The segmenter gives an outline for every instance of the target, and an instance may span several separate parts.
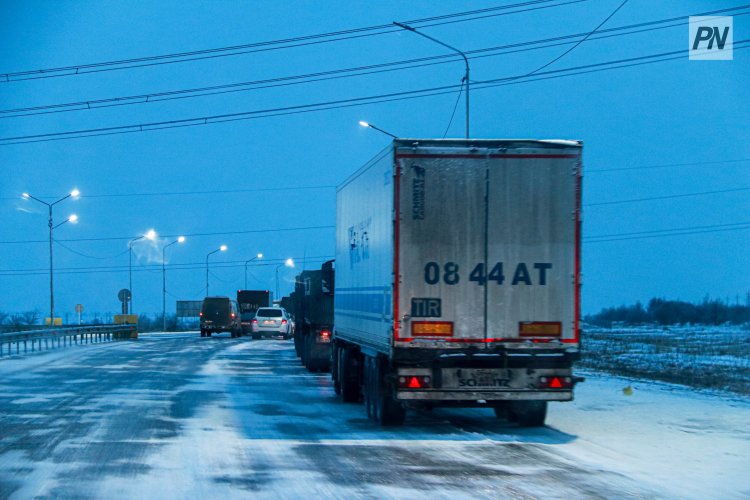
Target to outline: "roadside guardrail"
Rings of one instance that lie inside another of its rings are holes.
[[[106,325],[48,328],[28,331],[0,333],[0,358],[6,356],[82,344],[98,343],[119,340],[125,340],[137,338],[137,330],[136,325],[122,324],[124,325]]]

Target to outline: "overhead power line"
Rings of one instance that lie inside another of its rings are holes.
[[[94,270],[127,271],[130,265],[125,264],[123,265],[80,266],[70,267],[56,267],[54,271],[63,270]],[[286,261],[289,257],[281,258],[266,258],[256,261],[247,265],[252,268],[273,266]],[[168,263],[169,269],[175,269],[183,267],[188,268],[201,267],[205,268],[205,261],[193,261],[195,262],[177,263]],[[21,272],[48,271],[48,268],[26,268],[24,269],[0,269],[0,273],[9,272]],[[136,263],[132,266],[145,269],[161,271],[161,262],[150,264],[140,264]],[[244,266],[245,260],[231,260],[216,262],[216,264],[223,265],[233,265]],[[322,259],[327,260],[334,257],[326,255],[320,255],[316,256],[307,256],[306,259],[318,260]],[[305,257],[293,256],[291,258],[296,261],[300,261]],[[210,265],[214,267],[214,261]]]
[[[289,228],[259,229],[248,230],[196,233],[172,234],[159,235],[160,237],[167,238],[174,238],[179,236],[192,237],[247,234],[299,231],[326,229],[331,229],[336,227],[332,225],[320,225],[318,226],[295,227]],[[133,235],[127,236],[109,237],[87,238],[59,239],[58,242],[110,241],[127,241],[133,239]],[[18,240],[16,241],[0,241],[0,244],[16,244],[39,243],[49,242],[46,240]]]
[[[112,267],[90,268],[76,268],[72,267],[68,268],[55,269],[55,274],[92,274],[115,273],[125,273],[129,272],[129,266],[110,266]],[[40,269],[11,270],[13,269],[0,270],[0,276],[19,276],[48,275],[49,269]],[[202,270],[200,271],[205,271],[205,262],[198,262],[187,265],[181,265],[169,264],[169,272]],[[236,261],[231,262],[211,262],[211,269],[233,269],[244,268],[244,263]],[[152,266],[138,265],[132,265],[132,272],[137,273],[161,273],[161,264]],[[333,256],[308,257],[306,259],[308,264],[313,263],[324,262],[333,258]],[[252,265],[255,267],[275,267],[280,262],[287,259],[274,259],[275,262]],[[300,261],[301,258],[294,258]],[[302,268],[296,271],[301,272]]]
[[[46,114],[78,111],[180,100],[232,93],[252,91],[284,86],[306,84],[339,79],[356,77],[395,71],[399,71],[453,63],[456,59],[455,53],[432,56],[318,72],[188,89],[184,89],[107,98],[0,110],[0,118],[10,118]],[[589,32],[571,34],[562,36],[466,51],[468,58],[473,59],[492,57],[573,44],[574,46],[563,54],[564,55],[584,41],[593,41],[657,30],[684,26],[690,16],[681,16],[671,18],[639,23]],[[699,15],[711,15],[729,10],[744,10],[749,6],[702,13]],[[523,76],[530,76],[538,72],[539,68]],[[749,15],[750,11],[734,15]],[[554,61],[558,60],[563,56],[558,56]]]
[[[624,171],[639,170],[648,169],[648,170],[668,168],[682,167],[703,166],[736,163],[750,162],[750,158],[744,158],[740,159],[722,160],[681,163],[663,164],[640,166],[621,167],[597,169],[586,169],[585,173],[600,173]]]
[[[659,238],[707,233],[750,230],[750,221],[734,223],[695,226],[667,229],[633,232],[591,236],[583,238],[584,243],[588,244],[637,239]],[[128,270],[128,266],[103,266],[99,267],[81,267],[61,268],[55,271],[61,274],[87,274],[110,273],[122,273]],[[41,268],[33,269],[6,269],[0,270],[0,276],[20,276],[45,275],[50,271]],[[186,264],[170,264],[170,272],[188,270],[205,269],[205,262],[195,262]],[[244,267],[244,261],[212,262],[211,268],[239,268]],[[133,266],[133,272],[151,272],[160,270],[161,264]],[[252,267],[275,266],[283,259],[275,259],[260,263],[253,263]],[[333,256],[317,257],[306,256],[306,261],[321,262],[333,258]],[[295,260],[303,260],[297,256]]]
[[[153,197],[176,196],[226,194],[231,194],[255,192],[269,192],[307,190],[336,189],[336,185],[318,185],[316,186],[295,186],[289,187],[263,188],[232,189],[212,190],[184,191],[146,192],[124,193],[105,193],[99,194],[79,195],[80,198],[96,199],[101,198],[136,197]],[[11,197],[2,197],[0,200],[12,200],[21,199],[20,195]],[[53,197],[47,196],[36,196],[42,199]]]
[[[69,76],[98,72],[119,70],[225,57],[257,52],[286,49],[392,33],[400,31],[391,24],[384,24],[318,34],[200,50],[102,62],[53,68],[4,73],[0,75],[0,82],[5,82]],[[589,0],[531,0],[518,3],[406,21],[406,23],[419,25],[420,28],[470,21],[564,6],[584,2]]]
[[[746,230],[750,230],[750,222],[745,223],[707,226],[699,226],[695,228],[689,228],[654,231],[648,231],[632,233],[624,233],[620,235],[614,234],[607,237],[601,236],[595,236],[588,238],[584,238],[584,243],[588,244],[627,240],[642,239],[658,238],[708,233]]]
[[[312,190],[335,189],[339,186],[331,184],[332,185],[321,185],[274,188],[254,188],[227,190],[174,191],[156,192],[105,193],[93,194],[81,194],[80,198],[98,199],[103,198],[150,197],[226,194],[271,191],[269,192],[296,190]],[[661,169],[668,168],[709,166],[723,164],[750,163],[750,158],[723,160],[651,165],[634,166],[602,169],[586,169],[584,174],[637,170]],[[0,197],[0,200],[19,200],[21,196]],[[42,199],[53,198],[53,196],[37,196]],[[687,196],[683,194],[677,196]]]
[[[750,187],[743,187],[741,188],[735,188],[719,190],[687,193],[649,197],[631,199],[619,200],[591,203],[586,204],[583,206],[602,206],[651,201],[699,196],[728,193],[735,192],[750,191]]]
[[[97,136],[112,135],[195,126],[306,113],[327,110],[428,97],[453,93],[461,89],[455,85],[444,86],[370,96],[299,105],[233,113],[130,125],[124,125],[73,131],[0,138],[0,146],[25,143],[54,141]],[[555,70],[538,73],[532,77],[520,76],[505,77],[477,82],[472,89],[480,90],[494,87],[539,81],[622,68],[631,67],[684,58],[684,49],[674,51]],[[736,41],[733,46],[734,50],[746,49],[750,39]]]

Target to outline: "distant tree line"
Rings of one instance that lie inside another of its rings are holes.
[[[599,326],[610,327],[615,323],[629,325],[655,324],[664,325],[692,324],[713,325],[750,323],[750,305],[731,304],[706,297],[699,303],[693,303],[676,300],[668,300],[660,298],[652,298],[645,307],[640,301],[632,305],[624,305],[616,307],[604,308],[599,313],[585,316],[584,320],[588,323]]]
[[[27,330],[35,326],[41,326],[44,318],[39,310],[14,313],[0,312],[0,330],[11,330],[15,328]],[[175,314],[168,315],[166,317],[166,331],[198,330],[198,318],[178,318]],[[146,315],[141,313],[138,317],[138,330],[142,332],[161,331],[164,325],[164,317],[160,314]],[[112,324],[114,319],[112,313],[86,313],[82,319],[82,325],[99,325]],[[77,326],[77,317],[65,314],[63,326]]]

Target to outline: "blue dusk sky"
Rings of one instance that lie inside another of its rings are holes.
[[[334,254],[335,186],[390,143],[387,135],[357,125],[363,119],[401,137],[463,137],[465,107],[458,92],[464,72],[464,62],[444,47],[391,25],[392,21],[408,22],[425,33],[469,53],[471,68],[471,137],[479,138],[578,139],[584,141],[583,312],[657,297],[698,301],[706,296],[745,303],[750,289],[747,254],[750,247],[750,67],[749,61],[750,9],[733,0],[629,0],[592,36],[555,61],[615,11],[623,0],[497,0],[493,2],[74,1],[56,2],[4,0],[0,5],[0,311],[49,310],[47,208],[20,196],[24,191],[51,203],[77,187],[83,196],[54,205],[55,224],[75,212],[81,220],[54,229],[56,313],[72,317],[77,302],[90,314],[118,312],[117,291],[128,286],[128,241],[153,228],[159,237],[133,244],[134,312],[153,313],[162,311],[162,247],[184,233],[187,241],[167,248],[168,311],[174,311],[174,301],[203,298],[206,255],[225,243],[229,250],[211,255],[210,293],[228,295],[245,286],[244,263],[261,251],[265,257],[248,265],[248,287],[274,290],[278,274],[281,294],[287,294],[300,267],[314,268]],[[687,16],[721,10],[733,17],[733,61],[690,61]],[[282,266],[289,256],[296,261],[296,270]]]

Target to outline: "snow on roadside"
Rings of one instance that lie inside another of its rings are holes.
[[[585,374],[588,380],[576,387],[576,400],[571,403],[551,405],[547,424],[553,428],[578,437],[572,441],[559,446],[564,452],[577,459],[595,463],[612,470],[629,472],[634,477],[652,484],[681,498],[748,498],[750,494],[750,476],[747,470],[750,459],[750,399],[729,393],[700,391],[677,385],[621,378],[593,372]],[[629,397],[622,390],[629,386],[634,389]]]

